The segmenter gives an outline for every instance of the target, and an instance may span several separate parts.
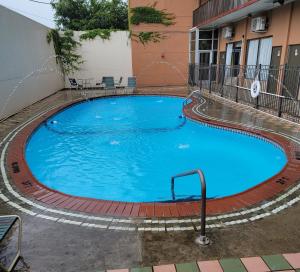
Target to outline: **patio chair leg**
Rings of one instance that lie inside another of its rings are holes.
[[[0,269],[6,272],[11,272],[17,264],[20,258],[21,254],[21,250],[22,232],[22,220],[19,216],[15,215],[13,216],[17,218],[17,221],[15,222],[19,221],[19,228],[18,239],[18,243],[17,252],[13,260],[8,268],[4,268],[2,264],[0,264]]]
[[[12,271],[14,267],[15,267],[19,260],[21,255],[21,249],[22,233],[22,220],[18,215],[17,217],[17,221],[19,221],[19,225],[18,242],[18,246],[17,253],[9,268],[8,267],[8,272]]]

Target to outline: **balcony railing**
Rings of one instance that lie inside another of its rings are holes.
[[[207,0],[209,1],[202,5],[197,9],[193,11],[193,26],[198,26],[214,18],[216,18],[224,14],[225,15],[245,6],[245,5],[249,4],[255,0]]]

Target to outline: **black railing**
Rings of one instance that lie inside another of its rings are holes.
[[[171,190],[172,198],[175,202],[176,197],[175,192],[175,179],[193,175],[198,175],[199,177],[201,188],[201,224],[200,237],[196,238],[195,242],[201,245],[207,245],[211,242],[210,241],[206,235],[206,200],[207,202],[206,193],[206,183],[205,178],[203,172],[199,169],[198,169],[186,172],[176,175],[171,178]]]
[[[300,86],[300,67],[282,66],[277,67],[267,66],[231,66],[221,65],[199,66],[193,64],[190,68],[190,84],[199,86],[201,89],[205,89],[218,95],[236,102],[246,104],[253,107],[290,120],[295,121],[300,123],[300,100],[298,99]],[[251,85],[256,78],[260,81],[261,89],[259,96],[257,98],[253,98],[250,91]]]
[[[229,13],[241,7],[242,7],[249,2],[253,2],[253,0],[207,0],[209,1],[202,5],[193,12],[193,26],[197,26],[215,17],[217,17],[225,13]]]

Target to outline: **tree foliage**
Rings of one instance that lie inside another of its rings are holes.
[[[169,13],[164,10],[160,10],[156,9],[154,4],[154,6],[142,6],[136,7],[131,9],[131,16],[130,20],[131,24],[138,25],[141,23],[152,24],[162,24],[166,26],[168,26],[174,24],[174,22],[175,16],[171,13]]]
[[[118,30],[110,29],[92,29],[94,30],[89,30],[84,33],[80,35],[80,40],[92,40],[96,38],[97,36],[101,38],[103,40],[109,40],[112,32],[116,31]]]
[[[76,49],[80,44],[73,39],[73,31],[69,30],[63,32],[63,34],[56,30],[53,29],[48,32],[47,37],[47,41],[50,45],[51,42],[53,42],[54,49],[55,51],[57,61],[62,67],[65,74],[69,74],[75,71],[79,70],[79,65],[83,63],[81,56],[76,53]]]
[[[136,33],[131,33],[132,40],[138,42],[142,43],[144,46],[149,43],[151,42],[156,43],[160,42],[161,40],[165,38],[165,36],[158,32],[140,32]]]
[[[98,29],[111,29],[128,30],[128,8],[127,4],[121,0],[52,0],[51,4],[55,11],[55,20],[57,25],[59,29],[64,30],[68,29],[78,31],[82,31]]]

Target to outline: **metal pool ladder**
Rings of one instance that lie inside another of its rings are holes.
[[[182,107],[182,116],[185,117],[184,112],[184,108],[187,104],[188,100],[196,93],[200,93],[199,94],[201,93],[200,90],[195,90],[193,91],[187,96],[183,102]]]
[[[199,169],[195,170],[194,170],[186,172],[176,175],[171,178],[171,191],[173,200],[175,200],[175,194],[174,187],[175,179],[178,178],[197,174],[199,176],[201,187],[201,192],[202,196],[201,203],[201,225],[200,236],[194,241],[198,244],[204,246],[209,244],[210,242],[209,238],[206,235],[206,185],[205,178],[203,172]]]

